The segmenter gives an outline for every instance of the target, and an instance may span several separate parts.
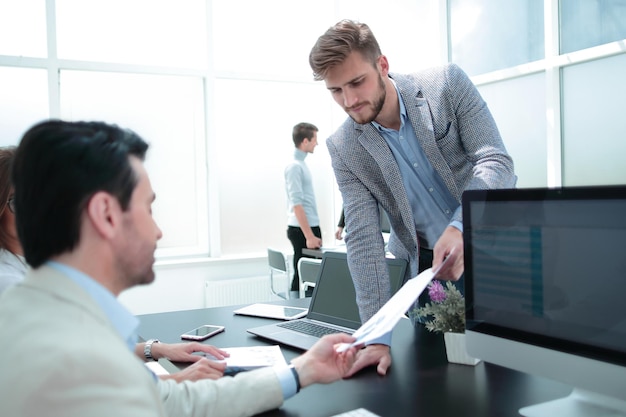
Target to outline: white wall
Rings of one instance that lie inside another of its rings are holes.
[[[219,280],[264,276],[269,274],[266,256],[241,259],[200,259],[175,262],[158,262],[155,266],[156,280],[149,285],[132,288],[122,293],[119,299],[133,314],[145,314],[161,312],[204,308],[204,300],[205,282]]]

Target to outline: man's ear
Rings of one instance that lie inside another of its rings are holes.
[[[93,228],[101,235],[106,238],[111,238],[116,234],[116,229],[120,223],[120,218],[121,208],[116,198],[110,194],[103,191],[101,191],[94,194],[88,201],[86,213]]]
[[[378,69],[380,73],[383,77],[387,76],[389,72],[389,64],[386,55],[382,55],[377,59],[377,63]]]

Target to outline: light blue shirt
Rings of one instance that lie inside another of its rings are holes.
[[[280,383],[283,394],[284,400],[293,396],[297,393],[297,386],[294,375],[291,370],[288,366],[276,366],[273,368],[276,373]]]
[[[46,264],[69,277],[73,281],[87,292],[96,302],[101,308],[105,315],[121,338],[125,341],[132,353],[138,340],[137,331],[139,324],[139,320],[126,309],[109,290],[93,279],[85,274],[67,265],[52,261],[47,261]]]
[[[297,205],[302,205],[310,227],[319,226],[319,217],[317,212],[315,196],[311,174],[305,162],[307,153],[296,148],[294,154],[294,160],[286,168],[284,172],[286,190],[288,201],[288,226],[300,227],[293,208]]]
[[[451,225],[462,231],[462,222],[455,221],[451,222],[452,217],[459,205],[429,161],[422,149],[407,114],[402,98],[398,91],[401,125],[399,131],[387,128],[373,121],[372,125],[378,130],[388,144],[398,164],[413,216],[420,246],[428,249],[432,249],[446,227]]]

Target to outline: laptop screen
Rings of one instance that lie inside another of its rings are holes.
[[[354,329],[359,328],[361,324],[354,287],[347,263],[347,254],[342,252],[326,252],[323,256],[319,279],[315,287],[307,318],[326,322],[337,325]],[[402,286],[407,265],[406,261],[399,259],[387,259],[390,277],[392,295]]]

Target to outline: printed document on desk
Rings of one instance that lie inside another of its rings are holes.
[[[342,352],[353,346],[360,345],[378,338],[390,332],[424,290],[433,278],[437,271],[433,272],[432,267],[421,273],[416,277],[406,282],[386,304],[373,316],[369,320],[352,334],[357,340],[350,344],[341,344],[337,349],[338,352]]]
[[[227,366],[225,374],[231,374],[263,367],[278,365],[286,365],[287,363],[278,345],[264,346],[220,348],[231,355],[223,360],[218,360],[218,362],[225,362]],[[216,360],[212,355],[204,355],[209,359]]]
[[[291,320],[306,316],[308,312],[308,308],[295,307],[260,303],[256,303],[238,309],[233,311],[234,314],[271,318],[286,320]]]

